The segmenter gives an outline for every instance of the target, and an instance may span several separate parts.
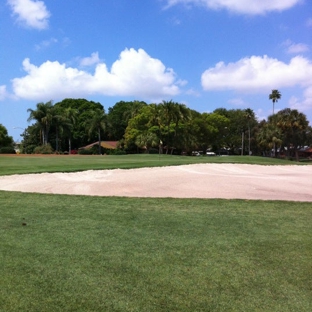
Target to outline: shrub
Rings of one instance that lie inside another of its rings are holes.
[[[106,152],[107,155],[125,155],[127,154],[124,150],[118,149],[107,149]]]
[[[4,146],[6,147],[1,147],[0,150],[0,154],[16,154],[16,153],[15,149],[11,146]]]
[[[33,154],[35,149],[37,146],[33,144],[31,144],[26,146],[22,149],[22,153],[31,154]]]
[[[93,153],[92,149],[80,149],[79,151],[78,149],[78,154],[81,155],[93,155]]]
[[[104,155],[124,155],[128,154],[123,150],[119,149],[108,149],[101,147],[101,154]],[[85,149],[81,149],[77,152],[81,155],[99,155],[98,145],[96,145],[91,148]]]
[[[150,154],[158,154],[159,152],[159,150],[155,148],[150,148],[148,152]]]
[[[50,144],[45,145],[37,146],[34,150],[34,154],[53,154],[54,152]]]

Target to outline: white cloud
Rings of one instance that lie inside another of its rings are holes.
[[[297,56],[291,59],[289,64],[284,63],[276,59],[270,58],[266,55],[262,57],[258,56],[253,56],[249,58],[244,58],[234,63],[225,64],[224,62],[217,63],[216,66],[205,71],[202,75],[202,85],[205,90],[231,90],[250,91],[250,92],[270,89],[272,88],[291,87],[289,86],[312,84],[312,65],[311,61],[301,56]]]
[[[292,54],[298,54],[303,53],[309,51],[309,46],[305,44],[301,43],[294,43],[290,40],[287,40],[282,44],[287,47],[287,53]]]
[[[0,100],[4,100],[8,95],[7,92],[6,87],[5,85],[1,85],[0,88]]]
[[[244,58],[234,63],[225,64],[224,62],[217,63],[216,66],[205,71],[202,75],[202,86],[204,90],[230,90],[254,93],[261,92],[266,92],[274,88],[278,89],[297,86],[304,89],[302,104],[307,109],[308,107],[312,108],[312,62],[308,59],[301,56],[293,57],[288,64],[266,56],[253,56],[249,58]],[[292,105],[299,102],[293,100]]]
[[[48,20],[50,16],[50,12],[47,9],[43,1],[31,0],[8,0],[7,2],[10,6],[13,12],[13,15],[17,15],[17,20],[23,24],[29,27],[39,29],[46,29],[48,26]]]
[[[203,6],[214,10],[225,9],[231,12],[254,15],[261,14],[272,11],[282,11],[290,8],[301,2],[301,0],[239,0],[166,0],[167,4],[167,8],[178,4]]]
[[[299,44],[292,44],[288,47],[287,52],[292,54],[296,54],[305,52],[309,51],[309,49],[308,45],[301,43],[297,43]]]
[[[45,101],[43,100],[71,97],[82,97],[92,94],[97,94],[113,96],[134,96],[149,99],[160,99],[167,96],[172,96],[180,94],[179,83],[173,70],[166,67],[160,60],[152,58],[143,50],[126,49],[120,53],[119,59],[114,62],[109,71],[105,63],[98,63],[93,74],[76,68],[69,67],[56,61],[55,62],[47,61],[39,66],[32,65],[29,59],[23,60],[23,68],[28,74],[21,78],[16,78],[12,80],[14,94],[20,98]]]
[[[300,111],[304,111],[311,110],[312,108],[312,86],[310,86],[304,91],[303,98],[301,99],[296,98],[298,97],[291,97],[289,101],[289,104],[290,108],[299,110]]]
[[[99,57],[98,52],[94,52],[96,53],[92,53],[90,57],[86,57],[81,59],[80,62],[80,66],[91,66],[95,64],[98,64],[100,61]]]
[[[258,121],[261,121],[267,119],[266,116],[267,118],[265,111],[264,113],[263,109],[259,108],[260,109],[256,109],[255,111],[256,119],[257,117]]]

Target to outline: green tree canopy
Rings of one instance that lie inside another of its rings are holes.
[[[283,143],[287,147],[287,151],[290,151],[292,149],[298,159],[297,150],[305,144],[306,140],[306,134],[309,127],[309,123],[307,119],[305,114],[299,112],[295,109],[286,108],[280,111],[276,115],[276,126],[281,130]]]
[[[123,138],[126,129],[128,125],[129,120],[137,115],[142,107],[148,105],[142,101],[133,101],[129,102],[121,101],[108,109],[107,120],[107,129],[108,135],[111,140],[120,140]]]
[[[250,128],[251,132],[251,138],[253,137],[253,133],[252,129],[256,126],[258,122],[256,119],[254,112],[250,108],[246,109],[234,109],[228,110],[223,108],[219,108],[214,111],[214,113],[225,116],[229,121],[227,128],[224,135],[225,137],[224,142],[226,147],[230,149],[234,153],[238,153],[242,145],[242,133],[246,134]]]
[[[5,147],[13,147],[14,143],[14,141],[12,137],[8,135],[8,132],[6,128],[1,124],[0,125],[0,148]]]
[[[55,107],[62,112],[61,114],[66,117],[70,128],[64,127],[67,129],[65,132],[67,139],[68,139],[70,135],[71,140],[71,144],[74,148],[78,148],[94,142],[94,139],[98,134],[97,130],[94,129],[94,133],[90,135],[86,129],[86,124],[91,117],[92,119],[92,112],[98,109],[104,111],[103,105],[97,102],[89,101],[85,99],[77,99],[67,98],[55,104]],[[68,111],[67,110],[71,109],[72,111],[70,114]],[[70,132],[68,131],[70,129]]]
[[[42,144],[45,145],[48,143],[49,133],[52,124],[53,118],[53,106],[52,101],[50,101],[46,103],[41,102],[36,105],[36,109],[34,110],[30,108],[26,111],[30,113],[29,114],[28,122],[35,120],[38,124],[39,125],[41,130],[41,134]]]
[[[101,154],[101,141],[102,135],[101,137],[102,132],[104,132],[106,128],[106,117],[104,109],[102,109],[98,108],[90,113],[89,118],[90,119],[87,119],[85,123],[86,129],[90,137],[91,138],[94,134],[96,131],[98,138],[99,154]]]

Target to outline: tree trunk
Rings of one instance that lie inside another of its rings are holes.
[[[101,131],[99,128],[98,132],[99,142],[98,141],[99,145],[99,155],[101,155],[101,136],[100,131]]]
[[[68,139],[69,149],[69,156],[71,153],[71,138]]]
[[[58,140],[59,142],[58,135],[58,131],[56,128],[56,152],[58,152]]]
[[[299,162],[299,154],[297,148],[295,150],[295,157],[297,162]]]
[[[43,145],[46,145],[47,144],[46,137],[46,132],[43,128],[42,133],[42,139]]]
[[[242,145],[241,156],[245,155],[244,154],[244,132],[242,132]]]

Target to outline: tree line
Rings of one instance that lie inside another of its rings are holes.
[[[140,101],[119,101],[106,112],[102,104],[84,99],[66,99],[54,104],[50,101],[46,103],[38,103],[35,109],[28,109],[29,116],[28,121],[33,123],[27,127],[22,135],[22,153],[29,153],[44,152],[69,153],[93,142],[110,141],[118,141],[118,149],[126,153],[149,152],[159,152],[169,154],[190,153],[195,150],[205,151],[210,150],[220,154],[222,153],[248,155],[265,155],[269,156],[283,153],[290,157],[295,157],[299,148],[312,145],[312,133],[306,115],[296,110],[286,108],[274,114],[274,105],[281,97],[279,90],[273,90],[269,97],[273,104],[273,114],[266,120],[258,121],[252,109],[231,109],[219,108],[210,113],[201,113],[191,109],[183,104],[172,101],[163,101],[157,104]],[[97,153],[103,153],[103,149],[99,143]]]

